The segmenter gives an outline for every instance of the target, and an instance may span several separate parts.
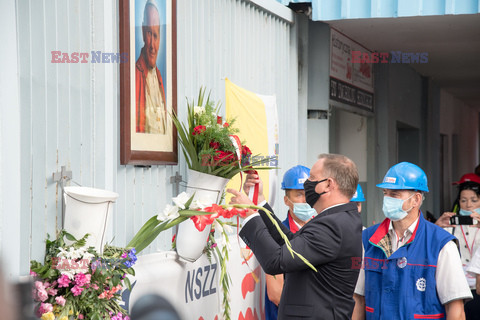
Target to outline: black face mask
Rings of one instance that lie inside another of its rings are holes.
[[[313,207],[320,197],[322,195],[326,193],[327,192],[323,192],[319,194],[315,192],[316,185],[320,183],[328,180],[329,179],[325,179],[318,181],[312,181],[308,179],[304,181],[304,186],[306,202],[313,208]]]

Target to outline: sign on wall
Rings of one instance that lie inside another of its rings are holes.
[[[359,59],[352,59],[352,52],[359,52],[371,55],[370,51],[346,36],[334,29],[331,29],[330,54],[330,99],[336,101],[355,106],[368,111],[373,111],[374,88],[372,64]]]

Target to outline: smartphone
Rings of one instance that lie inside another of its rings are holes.
[[[478,221],[473,219],[472,217],[468,216],[459,215],[455,215],[455,216],[450,217],[450,224],[455,225],[473,225],[478,223]]]

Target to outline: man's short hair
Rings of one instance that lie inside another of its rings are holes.
[[[357,186],[359,179],[357,167],[353,161],[347,157],[343,155],[335,154],[320,154],[318,158],[324,160],[323,165],[323,170],[324,178],[331,178],[335,180],[339,187],[339,191],[344,195],[350,199],[352,198],[356,191]]]

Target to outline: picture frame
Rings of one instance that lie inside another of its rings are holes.
[[[172,119],[172,114],[177,112],[177,97],[176,16],[176,0],[119,0],[119,43],[122,56],[128,57],[128,61],[120,64],[120,164],[125,165],[174,165],[178,163],[177,132]]]

